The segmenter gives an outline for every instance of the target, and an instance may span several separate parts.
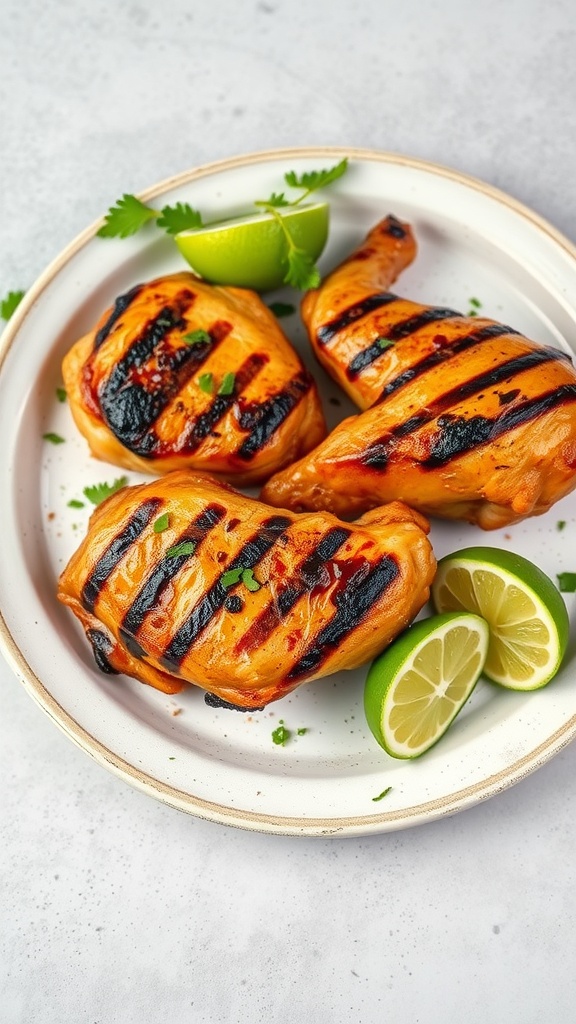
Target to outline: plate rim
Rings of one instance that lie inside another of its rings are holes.
[[[174,808],[203,819],[264,833],[299,836],[361,835],[402,829],[453,814],[490,798],[520,781],[547,762],[570,742],[576,733],[576,713],[536,747],[510,765],[480,781],[449,794],[397,811],[338,817],[296,817],[245,810],[203,799],[162,781],[131,764],[93,736],[55,699],[33,670],[14,638],[0,607],[0,652],[30,695],[54,723],[78,746],[98,763],[135,788]],[[509,194],[478,178],[442,164],[391,151],[339,146],[304,146],[269,149],[233,156],[202,164],[171,176],[137,193],[139,199],[145,201],[199,179],[226,171],[284,159],[337,158],[404,166],[452,181],[485,195],[518,214],[552,239],[576,264],[576,246],[545,218]],[[103,215],[89,225],[55,256],[32,284],[5,328],[0,339],[0,374],[7,355],[17,338],[28,313],[55,277],[94,236],[103,222]]]

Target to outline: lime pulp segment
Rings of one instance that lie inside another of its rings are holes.
[[[373,662],[366,679],[364,699],[367,721],[376,739],[389,754],[397,758],[414,758],[420,756],[438,741],[444,734],[470,696],[482,671],[488,648],[489,630],[484,620],[475,615],[466,613],[448,613],[420,621],[412,625],[381,655]]]
[[[567,645],[569,628],[568,614],[562,597],[548,576],[528,560],[516,554],[499,549],[477,547],[457,552],[440,560],[432,591],[433,602],[438,611],[465,610],[473,612],[486,619],[490,627],[490,643],[484,673],[492,681],[510,689],[531,690],[544,686],[557,672]]]

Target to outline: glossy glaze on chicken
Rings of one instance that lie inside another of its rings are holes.
[[[467,520],[490,530],[545,511],[576,486],[576,372],[566,352],[530,341],[508,326],[484,318],[464,316],[452,310],[410,302],[387,290],[398,272],[414,257],[415,245],[409,226],[389,216],[371,231],[365,243],[303,300],[303,315],[318,359],[365,412],[345,420],[311,453],[272,478],[262,491],[263,501],[292,509],[327,509],[345,518],[398,498],[427,515]]]
[[[273,314],[255,293],[241,289],[210,286],[185,271],[136,286],[116,300],[88,335],[78,341],[63,360],[63,375],[72,414],[94,455],[114,464],[145,472],[162,473],[181,468],[204,470],[242,486],[264,481],[270,474],[310,450],[325,434],[324,419],[315,383],[280,328]]]
[[[175,472],[148,484],[124,488],[106,500],[92,515],[88,533],[59,579],[59,598],[80,620],[102,671],[124,673],[169,693],[179,692],[186,683],[196,684],[210,693],[210,700],[246,708],[260,708],[303,683],[369,661],[406,627],[426,602],[436,567],[424,518],[397,502],[369,513],[354,523],[343,523],[328,513],[299,514],[270,508],[215,480],[188,472]]]

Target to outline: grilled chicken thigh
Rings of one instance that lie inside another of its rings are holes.
[[[188,682],[208,690],[208,702],[258,709],[304,682],[367,662],[407,626],[427,600],[436,565],[423,518],[398,502],[371,512],[355,523],[342,523],[328,513],[297,514],[273,510],[210,478],[181,470],[145,485],[124,488],[107,499],[93,512],[87,536],[60,577],[59,598],[81,620],[102,671],[126,673],[165,692],[176,693]]]
[[[243,289],[211,286],[185,271],[136,286],[116,300],[88,335],[78,341],[63,360],[63,376],[73,417],[95,456],[130,469],[159,474],[181,468],[204,470],[242,486],[264,481],[271,473],[304,454],[325,436],[325,424],[316,386],[267,307],[255,293]]]
[[[392,500],[401,500],[427,515],[471,521],[488,530],[505,526],[528,516],[541,514],[576,486],[576,371],[565,352],[527,340],[510,327],[484,318],[463,316],[449,309],[422,306],[381,290],[396,271],[400,254],[414,251],[408,227],[388,217],[369,234],[367,243],[329,277],[316,293],[307,294],[303,306],[314,347],[321,361],[365,411],[342,422],[315,450],[269,480],[261,495],[271,505],[300,510],[326,509],[346,519]],[[337,305],[338,289],[343,289],[348,305]]]

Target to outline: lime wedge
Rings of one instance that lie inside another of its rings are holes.
[[[484,619],[469,613],[447,613],[416,622],[374,661],[367,675],[364,694],[364,706],[368,724],[379,744],[393,757],[406,759],[419,757],[442,737],[471,694],[482,670],[488,648],[489,630]]]
[[[288,244],[282,226],[272,214],[262,213],[228,221],[199,229],[182,232],[174,236],[180,252],[198,275],[211,283],[230,285],[264,291],[282,286],[286,275]],[[323,251],[328,236],[329,220],[329,207],[327,203],[316,203],[278,211],[282,218],[296,247],[303,250],[315,261]]]
[[[551,579],[528,559],[514,553],[492,547],[473,547],[458,551],[440,560],[432,591],[432,598],[437,611],[464,610],[479,614],[486,619],[490,627],[490,645],[483,673],[494,682],[511,689],[525,691],[540,688],[550,681],[557,672],[567,646],[569,630],[569,618],[564,601]]]

